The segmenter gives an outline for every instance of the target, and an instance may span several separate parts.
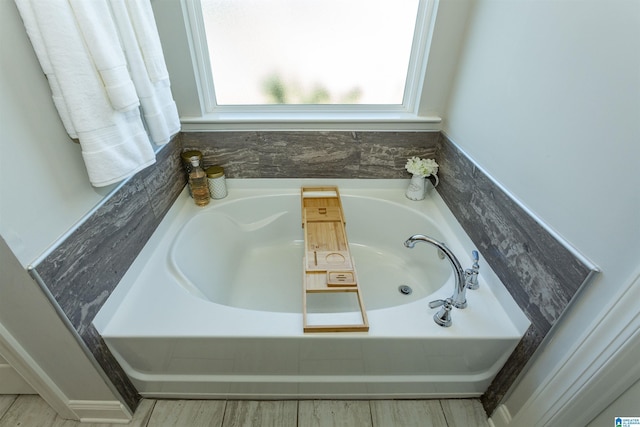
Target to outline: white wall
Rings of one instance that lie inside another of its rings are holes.
[[[478,0],[471,19],[444,125],[444,131],[493,177],[548,225],[603,270],[561,321],[553,339],[506,401],[511,414],[516,414],[535,389],[588,327],[599,320],[595,317],[615,296],[616,292],[631,282],[640,259],[640,190],[640,2],[632,0],[587,0],[579,1],[557,0]]]
[[[30,278],[25,267],[97,203],[108,189],[101,189],[101,194],[90,187],[80,155],[79,147],[66,136],[52,102],[47,81],[38,64],[13,1],[0,1],[0,59],[2,63],[0,70],[0,115],[2,134],[0,141],[0,270],[0,322],[70,399],[87,400],[114,400],[114,396],[93,367],[36,284]]]
[[[453,81],[453,76],[459,59],[460,49],[464,42],[468,21],[474,5],[474,0],[439,0],[428,59],[428,64],[421,96],[421,102],[418,113],[422,116],[438,116],[443,117]]]

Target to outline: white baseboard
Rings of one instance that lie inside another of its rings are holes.
[[[126,407],[120,401],[100,401],[70,400],[68,403],[69,408],[78,416],[81,422],[94,423],[118,423],[125,424],[131,422],[132,415]]]

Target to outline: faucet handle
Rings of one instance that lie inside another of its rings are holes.
[[[442,299],[437,299],[439,300],[430,301],[428,304],[431,309],[436,308],[445,304],[446,301]],[[449,298],[447,299],[451,300],[451,298]]]
[[[429,302],[429,308],[435,308],[440,306],[444,306],[433,316],[434,321],[440,326],[447,327],[451,326],[452,322],[450,313],[453,307],[453,302],[452,298],[447,298],[444,300],[440,299]]]

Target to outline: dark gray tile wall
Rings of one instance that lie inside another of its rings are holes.
[[[206,132],[182,133],[184,149],[196,149],[203,152],[205,165],[219,164],[225,168],[226,178],[406,178],[410,177],[404,168],[407,158],[413,156],[434,157],[439,132],[268,132]]]
[[[440,166],[439,172],[440,184],[437,188],[440,195],[531,322],[531,326],[510,358],[481,399],[487,413],[491,414],[544,338],[567,307],[573,297],[594,271],[558,241],[505,193],[450,141],[445,135],[441,135],[436,158]]]
[[[481,400],[490,415],[591,271],[560,244],[504,193],[443,135],[437,132],[205,132],[183,133],[159,153],[157,164],[133,177],[115,194],[35,268],[54,300],[73,326],[79,337],[116,387],[129,407],[134,409],[140,400],[137,392],[91,323],[94,317],[155,229],[185,184],[179,153],[184,149],[197,149],[203,152],[205,165],[222,164],[227,178],[276,178],[299,177],[354,178],[409,178],[403,166],[409,156],[435,157],[440,165],[439,193],[533,324]]]

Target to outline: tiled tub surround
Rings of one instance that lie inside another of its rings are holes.
[[[437,157],[440,167],[438,192],[479,250],[504,284],[532,324],[517,348],[481,399],[487,413],[491,415],[544,338],[567,307],[572,298],[596,271],[595,267],[576,255],[554,237],[502,190],[443,134],[438,144]]]
[[[88,350],[98,362],[130,407],[135,410],[139,396],[91,324],[93,318],[154,230],[185,184],[178,153],[183,149],[200,149],[205,155],[204,164],[222,164],[228,178],[271,178],[290,177],[343,178],[409,178],[403,166],[409,156],[433,157],[438,147],[436,159],[440,164],[440,194],[531,321],[533,325],[483,398],[486,411],[491,413],[574,294],[593,270],[568,253],[571,265],[577,265],[570,275],[561,274],[566,265],[564,248],[512,201],[445,137],[435,132],[198,132],[180,134],[178,139],[159,153],[157,164],[132,178],[113,194],[77,229],[56,246],[46,258],[32,268],[32,272],[75,330]],[[546,253],[540,250],[540,242],[559,248]],[[543,295],[561,295],[553,304]]]
[[[159,151],[155,165],[140,172],[111,193],[84,221],[63,240],[53,247],[45,257],[30,268],[30,273],[44,289],[63,319],[71,329],[77,332],[80,343],[102,368],[130,409],[135,409],[139,400],[138,393],[106,347],[91,322],[100,308],[127,270],[185,185],[185,179],[180,162],[180,143],[178,135],[173,141]]]

